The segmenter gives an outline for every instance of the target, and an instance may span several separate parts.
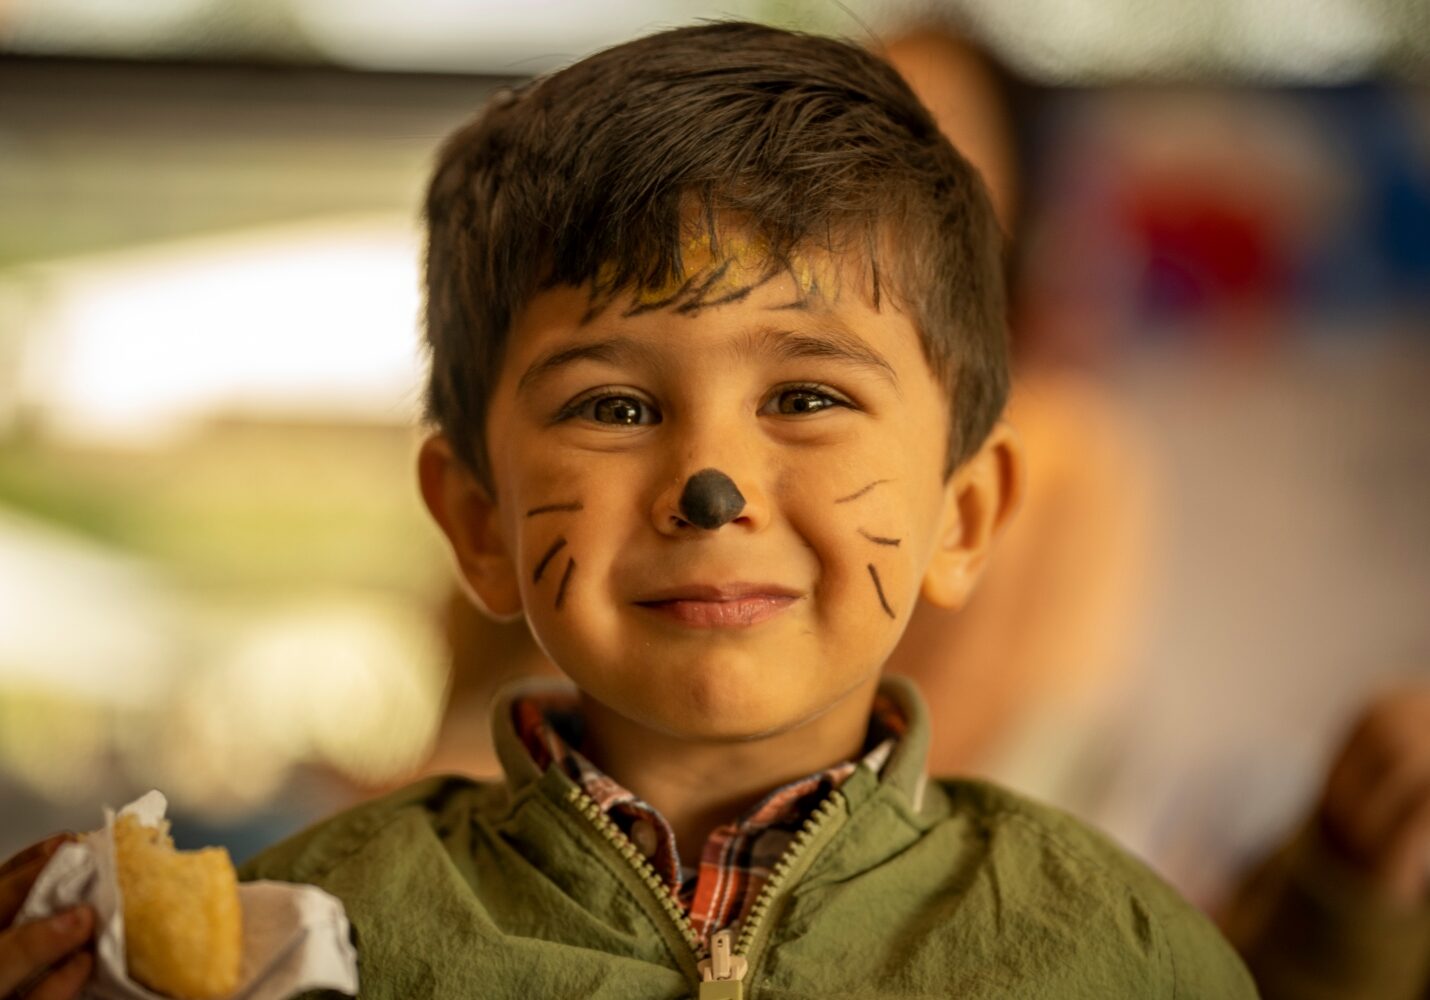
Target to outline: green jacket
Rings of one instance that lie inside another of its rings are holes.
[[[984,782],[925,780],[928,723],[913,686],[894,680],[886,689],[902,703],[910,729],[879,776],[862,766],[821,805],[780,863],[733,945],[747,964],[743,979],[702,983],[691,931],[641,854],[558,767],[540,773],[520,744],[505,700],[495,707],[495,738],[506,775],[504,784],[445,778],[426,780],[329,820],[265,852],[244,867],[243,876],[315,883],[342,899],[354,930],[364,998],[682,998],[909,997],[1008,998],[1237,998],[1257,995],[1241,962],[1208,921],[1142,865],[1073,818]]]

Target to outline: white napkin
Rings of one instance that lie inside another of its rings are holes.
[[[332,989],[356,996],[358,985],[356,952],[349,939],[349,924],[340,901],[317,887],[262,880],[238,886],[244,928],[240,986],[228,1000],[280,1000],[310,989]],[[124,923],[115,863],[113,830],[116,813],[106,808],[104,826],[60,847],[39,875],[15,920],[19,925],[83,903],[95,909],[97,933],[95,970],[82,996],[91,1000],[170,1000],[129,978],[125,957]],[[168,803],[159,791],[151,791],[120,810],[120,815],[133,815],[146,826],[159,826]]]

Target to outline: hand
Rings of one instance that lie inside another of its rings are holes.
[[[1374,701],[1358,720],[1330,771],[1319,809],[1320,827],[1329,846],[1360,871],[1392,902],[1411,908],[1426,902],[1430,881],[1430,681],[1390,693]]]
[[[48,918],[14,928],[13,921],[36,878],[54,852],[70,836],[61,834],[51,837],[22,851],[0,866],[0,1000],[65,1000],[77,996],[90,975],[93,960],[89,952],[80,950],[93,936],[94,916],[89,907],[76,907]]]

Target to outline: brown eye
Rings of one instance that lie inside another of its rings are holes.
[[[771,400],[775,412],[782,415],[801,415],[819,412],[834,406],[848,405],[841,400],[827,393],[810,388],[793,388],[781,391]]]
[[[637,426],[659,422],[659,414],[645,402],[637,398],[625,396],[602,396],[588,402],[586,416],[595,422],[622,426]]]

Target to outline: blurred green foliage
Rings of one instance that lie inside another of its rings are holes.
[[[31,442],[0,445],[0,503],[114,548],[156,561],[182,583],[218,588],[323,585],[369,587],[417,594],[428,592],[443,557],[435,530],[428,523],[415,488],[415,431],[403,427],[265,422],[230,419],[209,424],[174,446],[138,453],[73,449]]]

